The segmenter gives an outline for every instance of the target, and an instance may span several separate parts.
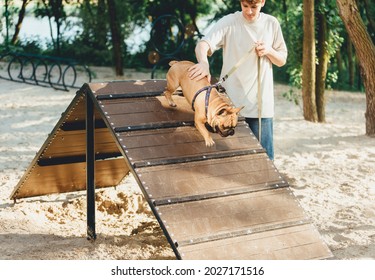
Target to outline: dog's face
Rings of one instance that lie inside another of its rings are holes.
[[[237,125],[238,119],[238,115],[239,111],[244,107],[236,108],[235,108],[228,106],[224,106],[226,107],[219,108],[215,113],[211,120],[210,124],[214,131],[223,137],[234,135],[234,129]]]

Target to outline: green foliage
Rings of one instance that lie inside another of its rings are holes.
[[[283,93],[282,96],[288,100],[288,101],[292,102],[296,105],[299,105],[300,96],[299,95],[295,90],[297,88],[299,93],[301,91],[299,91],[302,87],[302,65],[300,65],[299,68],[288,69],[290,76],[289,80],[292,87],[289,91]]]
[[[90,1],[84,0],[78,9],[79,16],[81,19],[82,30],[73,40],[67,47],[73,52],[78,52],[75,54],[88,64],[90,60],[93,64],[97,62],[96,60],[100,60],[99,66],[106,65],[108,56],[109,42],[110,38],[108,16],[106,9],[105,2],[103,1],[99,1],[95,4],[91,4]]]
[[[196,19],[199,14],[206,15],[210,13],[213,5],[212,1],[206,0],[200,0],[202,1],[194,0],[177,1],[173,0],[152,0],[145,3],[146,11],[147,15],[151,21],[155,20],[159,17],[166,14],[173,15],[177,16],[182,22],[185,25]]]
[[[299,89],[303,88],[302,87],[302,65],[301,65],[298,67],[290,70],[290,81],[291,85]]]
[[[283,97],[287,100],[293,103],[298,106],[300,105],[300,95],[295,91],[292,89],[290,89],[290,90],[282,94]]]
[[[13,45],[9,45],[7,48],[6,44],[0,45],[0,54],[8,52],[15,52],[19,53],[23,52],[27,53],[40,54],[42,53],[42,49],[40,45],[40,41],[38,39],[30,40],[32,39],[28,39]]]
[[[42,54],[43,52],[42,45],[41,47],[41,42],[40,38],[36,37],[32,38],[27,38],[27,39],[22,41],[18,41],[16,45],[11,46],[11,50],[15,52],[22,52],[36,54]]]
[[[328,40],[326,43],[328,51],[329,56],[332,58],[339,49],[343,42],[343,38],[341,35],[344,29],[344,27],[340,17],[339,17],[337,8],[335,0],[322,0],[317,2],[319,4],[316,8],[317,11],[325,15],[327,22],[329,35],[328,33]],[[318,21],[315,25],[319,25]]]
[[[289,76],[289,83],[297,88],[301,88],[302,82],[302,64],[303,42],[303,29],[301,28],[303,25],[303,10],[302,3],[300,3],[292,8],[287,9],[287,13],[286,18],[287,24],[282,25],[284,37],[288,48],[288,57],[286,66],[286,71]]]
[[[2,4],[0,7],[1,14],[0,27],[0,34],[2,33],[6,34],[6,27],[7,29],[6,23],[6,19],[8,15],[8,19],[9,27],[8,25],[9,31],[9,36],[11,36],[11,32],[13,31],[12,25],[13,27],[15,23],[14,24],[15,15],[19,12],[19,8],[17,8],[14,4],[14,0],[8,0],[8,10],[6,13],[5,4],[4,5],[4,9]],[[4,44],[7,43],[5,42],[6,38],[4,38]],[[11,39],[10,37],[9,40]]]
[[[289,78],[289,83],[294,87],[301,89],[302,87],[302,66],[303,44],[303,7],[301,2],[292,8],[294,0],[290,0],[287,12],[286,22],[288,22],[287,26],[283,26],[284,35],[288,48],[288,59],[286,67]],[[338,80],[338,74],[337,67],[332,67],[335,57],[336,52],[339,51],[344,40],[342,34],[344,28],[336,7],[335,0],[323,0],[315,2],[320,4],[316,6],[317,12],[323,13],[327,20],[327,25],[328,31],[326,44],[330,61],[331,67],[329,67],[326,79],[326,84],[327,88],[334,88]],[[294,95],[287,92],[284,96],[289,99]],[[316,28],[320,23],[316,22]]]
[[[51,0],[47,1],[37,1],[36,3],[37,5],[34,11],[34,15],[37,17],[54,17],[56,22],[57,18],[58,19],[66,18],[66,13],[64,9],[63,2],[62,0]]]
[[[77,38],[73,41],[67,41],[63,40],[59,43],[61,43],[61,48],[59,56],[66,58],[72,58],[80,64],[102,66],[108,66],[112,64],[112,55],[105,49],[99,49],[95,48],[95,46],[91,44],[87,44],[86,42],[80,41],[80,38]],[[55,54],[52,46],[48,47],[42,54],[54,56]]]
[[[336,71],[332,71],[334,72],[329,72],[327,73],[326,86],[329,89],[333,89],[336,84],[338,80],[338,72]]]

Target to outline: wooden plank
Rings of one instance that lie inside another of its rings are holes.
[[[158,166],[141,168],[137,168],[136,171],[148,193],[154,201],[154,204],[159,205],[169,203],[173,203],[210,197],[223,196],[269,189],[288,186],[287,182],[281,177],[266,154],[259,154],[236,157],[232,157],[224,160],[218,159],[196,162],[192,162],[172,165],[167,167],[163,166]]]
[[[279,224],[295,223],[307,219],[291,191],[285,187],[281,189],[269,190],[260,192],[237,195],[169,205],[158,206],[157,210],[165,225],[169,226],[169,231],[174,237],[178,244],[193,243],[198,243],[202,241],[214,240],[223,236],[233,234],[233,232],[253,231],[260,227],[273,227],[277,228]]]
[[[183,246],[178,248],[183,259],[204,260],[204,259],[217,260],[223,259],[234,260],[298,260],[319,259],[330,258],[332,255],[329,249],[320,238],[319,234],[313,226],[304,224],[304,225],[289,227],[251,234],[208,242]]]
[[[85,174],[86,163],[79,163],[59,165],[41,167],[37,165],[35,165],[22,181],[20,186],[13,198],[17,198],[38,196],[48,194],[69,192],[83,190],[86,188],[86,172]],[[126,164],[123,158],[118,159],[102,161],[96,161],[96,185],[98,188],[118,185],[123,178],[129,173],[129,169]]]
[[[236,129],[236,133],[232,136],[224,138],[217,134],[212,134],[216,144],[212,147],[206,147],[203,137],[200,134],[194,127],[185,127],[157,130],[151,130],[141,133],[135,132],[121,133],[119,138],[122,145],[132,164],[138,165],[137,163],[147,162],[195,157],[203,159],[210,156],[220,155],[220,153],[224,154],[228,152],[234,153],[241,152],[255,153],[264,151],[246,125],[239,125]]]
[[[120,138],[125,139],[127,143],[127,149],[133,149],[147,147],[155,147],[156,150],[162,146],[169,146],[175,144],[188,144],[192,146],[199,144],[205,146],[202,135],[194,127],[183,127],[173,128],[159,129],[144,131],[125,132],[120,134]],[[239,122],[235,130],[234,136],[222,137],[216,133],[211,133],[211,136],[216,140],[228,140],[229,142],[234,139],[236,140],[228,144],[223,141],[216,143],[213,147],[203,148],[205,151],[226,150],[230,149],[229,145],[235,145],[239,149],[256,149],[260,147],[258,142],[245,122]],[[199,147],[200,150],[203,147]]]
[[[133,80],[119,81],[115,81],[100,83],[90,83],[87,85],[89,90],[91,90],[94,95],[98,97],[105,95],[113,95],[113,96],[130,93],[143,93],[159,91],[161,94],[164,90],[166,85],[166,80],[159,80],[154,79],[150,80]]]
[[[70,122],[85,121],[86,114],[85,116],[86,109],[85,102],[85,97],[80,94],[76,96],[75,100],[73,100],[68,109],[63,115],[64,117],[64,122]],[[98,110],[94,110],[94,112],[96,119],[101,119],[100,113]]]
[[[114,101],[99,101],[99,105],[111,126],[116,128],[121,127],[137,126],[152,123],[175,122],[192,122],[194,119],[194,113],[187,102],[184,97],[176,96],[175,99],[177,107],[170,107],[165,97],[158,97],[138,99],[123,99],[118,102],[114,103]]]
[[[65,131],[59,130],[52,138],[49,144],[42,154],[40,158],[43,159],[54,157],[62,157],[67,155],[72,156],[81,155],[85,155],[86,151],[86,134],[85,130],[81,131]],[[108,129],[108,128],[103,129],[95,129],[95,146],[97,153],[106,153],[117,152],[120,150],[117,146],[114,138]]]
[[[123,114],[126,115],[138,113],[153,112],[161,112],[166,110],[169,111],[181,113],[181,112],[195,114],[192,110],[191,104],[189,104],[183,96],[174,95],[174,99],[177,106],[175,107],[171,107],[164,96],[151,97],[141,98],[135,98],[127,99],[127,98],[111,100],[99,100],[100,107],[106,114],[113,115]]]

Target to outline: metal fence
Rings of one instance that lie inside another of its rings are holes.
[[[91,82],[92,74],[88,67],[77,64],[74,60],[59,57],[47,56],[26,53],[8,52],[0,55],[0,78],[17,82],[32,84],[47,87],[51,87],[57,90],[63,90],[67,91],[71,88],[80,88],[83,83]]]

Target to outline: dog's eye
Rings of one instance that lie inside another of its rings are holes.
[[[218,113],[218,115],[222,115],[226,113],[226,110],[225,109],[221,109]]]

